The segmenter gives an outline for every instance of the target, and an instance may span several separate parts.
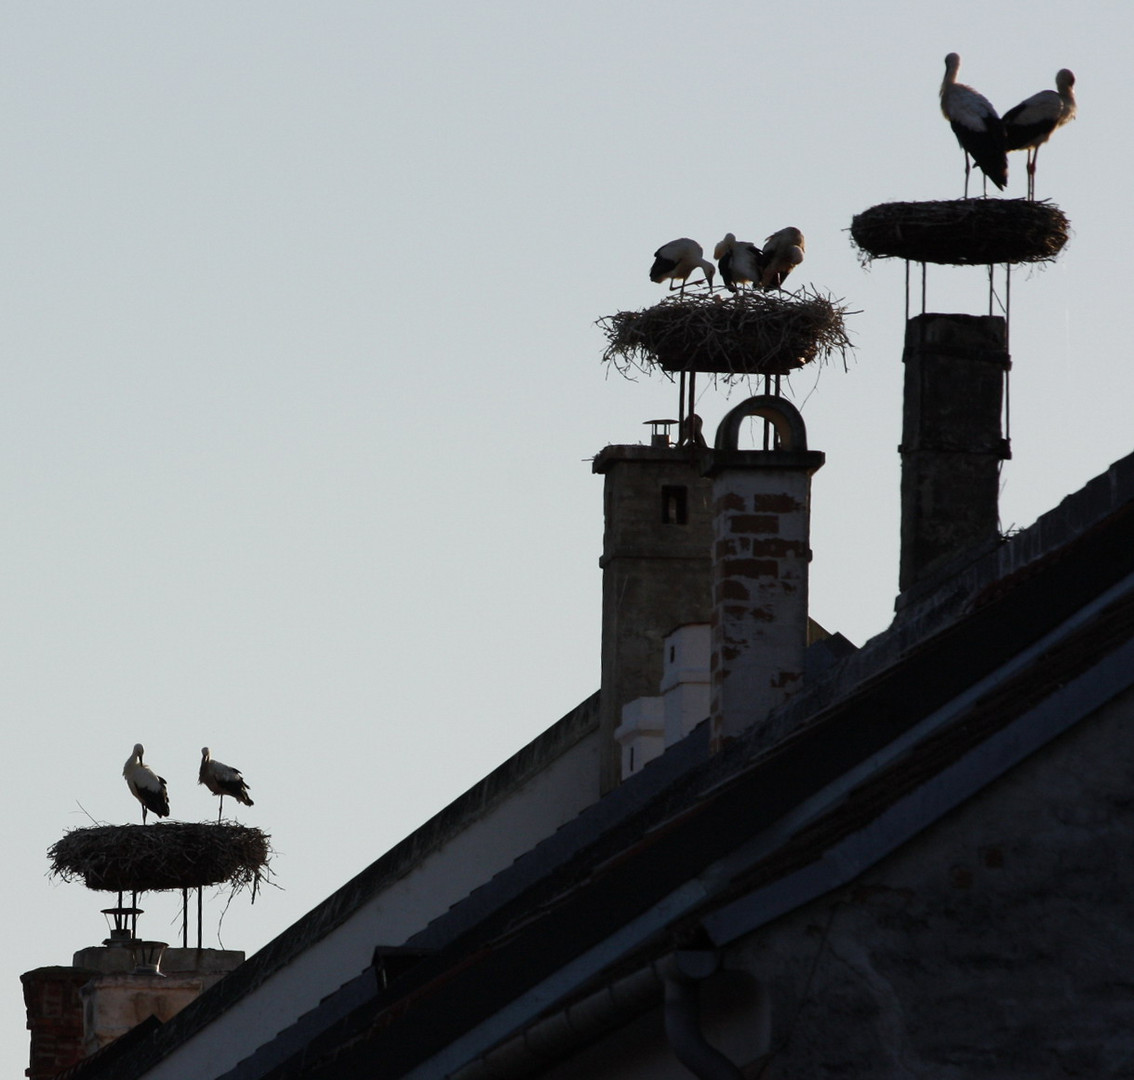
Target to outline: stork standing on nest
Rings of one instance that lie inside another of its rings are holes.
[[[142,824],[146,823],[147,811],[151,811],[160,817],[167,817],[170,812],[166,781],[143,763],[144,746],[140,743],[134,745],[133,752],[123,768],[123,775],[131,792],[140,803],[142,808]]]
[[[1005,125],[988,99],[968,86],[956,82],[961,59],[957,53],[949,53],[945,59],[946,70],[940,91],[941,108],[965,154],[965,198],[967,198],[971,156],[986,178],[991,180],[1001,190],[1006,187],[1008,171]]]
[[[760,287],[766,291],[773,287],[782,289],[783,282],[793,269],[803,261],[805,249],[804,235],[797,227],[786,227],[767,237],[764,244],[762,272],[759,279]]]
[[[670,280],[669,290],[673,291],[675,287],[673,282],[679,281],[682,296],[689,276],[699,268],[703,271],[711,293],[716,270],[712,264],[704,259],[702,246],[689,238],[680,238],[662,246],[654,253],[655,259],[649,273],[651,281],[658,283]]]
[[[1077,109],[1073,88],[1075,83],[1074,73],[1067,69],[1061,69],[1055,76],[1056,90],[1047,89],[1031,96],[1005,113],[1003,119],[1005,127],[1008,151],[1026,149],[1027,155],[1028,199],[1034,200],[1034,183],[1038,150],[1050,137],[1055,130],[1075,117]]]
[[[714,255],[725,286],[732,292],[738,291],[738,287],[745,284],[754,284],[760,281],[763,268],[763,254],[760,248],[749,242],[737,241],[734,234],[730,232],[715,246]]]
[[[221,819],[224,795],[228,795],[246,806],[255,805],[248,794],[248,787],[239,770],[213,759],[209,747],[203,747],[202,752],[202,759],[199,772],[199,784],[203,784],[214,794],[220,796],[220,806],[218,810],[218,823]]]

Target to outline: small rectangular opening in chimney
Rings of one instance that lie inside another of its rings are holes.
[[[662,496],[662,523],[683,525],[687,524],[687,488],[683,485],[663,485],[661,490]]]

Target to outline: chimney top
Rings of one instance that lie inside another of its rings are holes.
[[[650,445],[666,447],[671,446],[670,428],[679,422],[674,419],[654,419],[643,422],[651,427],[651,434]]]

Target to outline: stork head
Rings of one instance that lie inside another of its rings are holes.
[[[140,763],[142,759],[144,751],[143,745],[140,743],[135,743],[133,750],[133,755]]]
[[[701,262],[701,267],[704,273],[710,292],[712,291],[716,270],[712,263],[706,260]]]
[[[796,246],[801,250],[805,250],[803,233],[796,227],[787,227],[780,232],[786,243]]]
[[[202,748],[201,752],[204,759],[209,759],[211,755],[210,754],[210,748],[206,746]]]
[[[735,244],[735,236],[730,231],[714,248],[713,258],[718,260],[722,258],[727,251]]]
[[[1061,92],[1069,91],[1075,84],[1075,77],[1072,71],[1068,69],[1062,69],[1057,73],[1055,81],[1057,89]]]

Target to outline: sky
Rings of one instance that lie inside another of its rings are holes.
[[[0,905],[9,932],[0,1002],[0,1072],[20,1076],[28,1061],[19,974],[102,942],[110,896],[48,879],[47,848],[71,828],[139,820],[120,770],[136,741],[168,783],[174,819],[215,818],[215,799],[195,781],[202,745],[243,770],[257,804],[237,817],[272,834],[275,882],[256,902],[206,895],[205,944],[254,951],[598,688],[603,484],[589,462],[605,445],[646,441],[645,421],[677,412],[677,387],[656,374],[631,381],[604,366],[600,317],[661,299],[646,273],[658,245],[686,235],[710,248],[728,231],[753,242],[790,223],[807,235],[807,259],[792,278],[846,303],[851,355],[792,375],[787,390],[827,462],[813,479],[811,615],[859,645],[888,626],[897,590],[904,263],[860,264],[847,232],[854,214],[883,202],[960,198],[964,160],[936,99],[947,51],[963,56],[962,77],[1004,110],[1074,69],[1081,115],[1040,152],[1037,192],[1068,214],[1073,234],[1059,261],[1012,277],[1011,459],[1002,470],[1001,525],[1020,529],[1133,448],[1127,278],[1112,253],[1131,249],[1129,12],[1097,4],[1077,18],[1047,0],[912,7],[907,2],[698,5],[686,2],[270,3],[0,2],[0,290],[0,703],[7,764],[0,823],[6,870]],[[986,313],[989,284],[980,269],[929,268],[928,310]],[[700,381],[698,407],[708,433],[749,390]],[[178,898],[147,895],[144,936],[180,940]],[[1022,154],[1013,155],[1008,197],[1026,193]]]

